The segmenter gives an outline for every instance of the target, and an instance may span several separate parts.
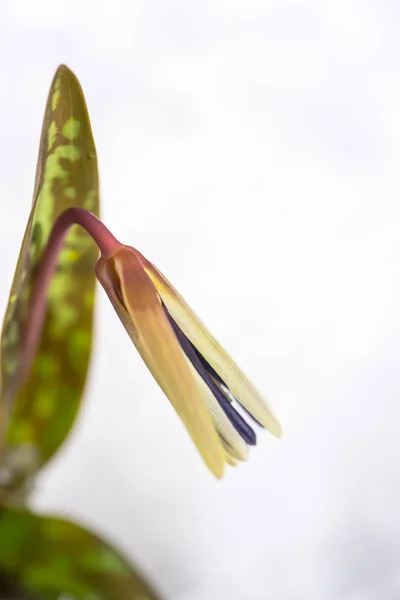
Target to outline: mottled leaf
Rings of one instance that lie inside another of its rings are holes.
[[[135,571],[122,556],[93,534],[74,524],[57,518],[40,517],[28,512],[8,509],[0,509],[0,598],[13,594],[16,597],[47,600],[156,600],[157,597],[140,575]]]
[[[17,485],[16,479],[23,479],[50,458],[66,436],[75,418],[83,390],[90,353],[95,281],[94,269],[98,254],[96,246],[90,237],[78,226],[73,226],[69,233],[49,290],[47,314],[38,350],[29,379],[21,389],[18,373],[22,342],[29,317],[29,301],[35,278],[35,269],[45,247],[54,222],[60,213],[72,206],[81,206],[97,214],[99,209],[97,159],[86,104],[80,85],[73,73],[66,66],[60,66],[52,83],[44,119],[36,175],[33,204],[22,245],[3,326],[1,341],[1,365],[2,385],[0,403],[0,462],[3,466],[3,482],[0,472],[0,490]],[[8,469],[8,476],[4,475],[4,469]],[[24,461],[19,460],[22,452]]]

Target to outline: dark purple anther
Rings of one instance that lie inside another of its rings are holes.
[[[192,345],[193,349],[194,350],[204,369],[216,380],[225,388],[229,391],[229,389],[227,385],[219,375],[213,368],[200,352],[198,351],[196,347]],[[245,407],[235,398],[236,401],[251,419],[260,427],[264,429],[264,426],[250,413],[246,407]]]
[[[213,394],[231,423],[246,443],[252,445],[256,445],[256,436],[253,430],[227,399],[214,379],[213,376],[221,383],[225,385],[221,379],[193,345],[171,316],[163,303],[163,307],[175,334],[184,352],[200,376],[207,385]],[[210,371],[205,365],[203,361],[210,367]]]

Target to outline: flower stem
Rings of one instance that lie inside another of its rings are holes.
[[[85,229],[97,244],[103,257],[108,258],[116,251],[121,244],[95,215],[80,207],[74,207],[66,210],[59,215],[50,234],[47,245],[38,264],[32,291],[20,359],[19,368],[16,384],[19,390],[23,386],[30,372],[41,334],[46,312],[47,294],[51,279],[57,266],[59,255],[63,247],[66,236],[71,226],[76,224]]]

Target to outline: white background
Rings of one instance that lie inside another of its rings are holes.
[[[97,342],[85,404],[71,437],[40,478],[34,500],[36,509],[55,511],[89,524],[127,552],[170,600],[397,600],[400,596],[400,442],[400,4],[394,0],[347,1],[297,0],[140,0],[106,2],[4,1],[0,2],[0,195],[1,309],[5,304],[30,206],[40,129],[48,89],[56,67],[63,61],[77,73],[86,94],[99,155],[104,220],[118,238],[137,247],[167,275],[256,384],[268,396],[285,429],[281,442],[262,432],[249,460],[218,483],[205,469],[178,418],[137,355],[103,292],[99,290]]]

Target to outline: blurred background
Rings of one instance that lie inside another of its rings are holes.
[[[165,273],[272,404],[285,430],[281,442],[262,432],[248,462],[216,481],[206,470],[176,414],[144,366],[102,291],[98,293],[96,345],[84,407],[70,438],[39,478],[31,504],[39,511],[57,513],[90,526],[126,552],[169,600],[397,600],[400,596],[400,439],[400,260],[400,4],[394,0],[347,1],[297,0],[140,0],[104,2],[3,0],[0,5],[0,161],[0,248],[1,256],[0,305],[4,309],[30,205],[42,117],[51,80],[59,63],[66,63],[79,77],[87,99],[99,157],[104,222],[120,240],[135,246]]]

